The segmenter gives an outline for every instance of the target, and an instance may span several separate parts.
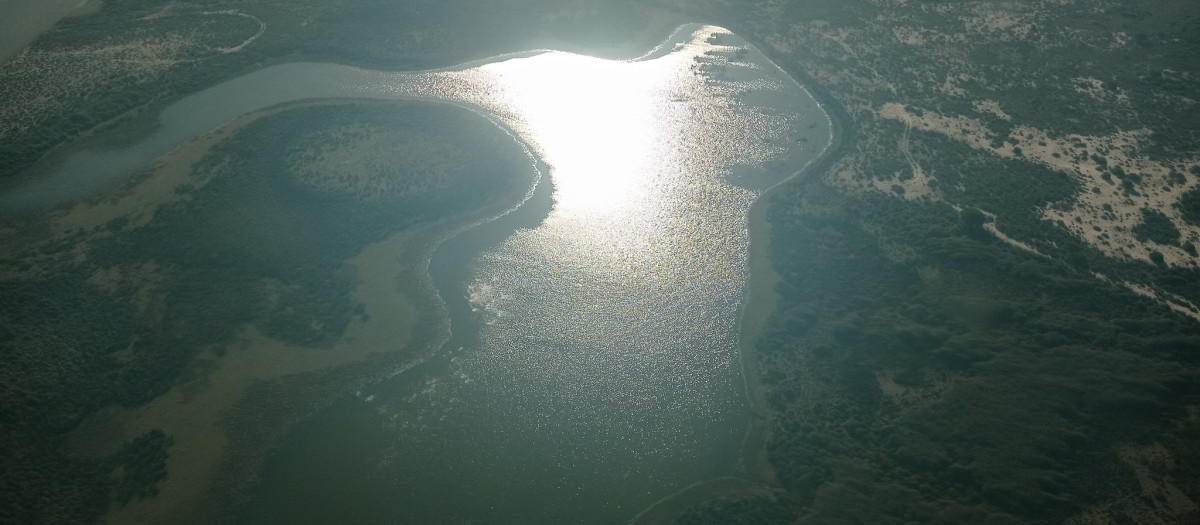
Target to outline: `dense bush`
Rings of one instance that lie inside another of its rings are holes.
[[[782,483],[801,503],[808,523],[986,523],[1059,523],[1085,508],[1122,494],[1139,494],[1136,479],[1116,453],[1151,430],[1171,436],[1186,404],[1200,399],[1200,375],[1194,365],[1200,346],[1200,331],[1194,322],[1122,289],[1107,286],[1065,264],[979,237],[982,214],[935,203],[911,203],[881,194],[852,195],[814,181],[780,192],[771,202],[772,259],[782,278],[777,314],[756,345],[775,428],[766,447]],[[1175,451],[1182,455],[1200,452],[1193,443]],[[905,257],[894,256],[895,246],[905,246]]]
[[[1134,236],[1140,240],[1169,245],[1179,245],[1180,233],[1172,221],[1161,211],[1147,208],[1141,210],[1143,221],[1133,228]]]

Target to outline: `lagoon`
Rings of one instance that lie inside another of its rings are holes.
[[[173,149],[241,115],[281,104],[314,99],[401,99],[453,104],[486,116],[505,129],[536,158],[541,177],[518,208],[446,239],[433,254],[427,274],[449,314],[449,332],[430,342],[432,358],[350,393],[299,425],[283,439],[250,492],[235,507],[240,522],[475,523],[612,523],[631,519],[656,502],[698,482],[721,477],[748,477],[739,454],[750,422],[739,348],[740,317],[746,297],[749,208],[766,190],[802,171],[831,142],[828,117],[808,93],[751,45],[721,27],[686,25],[641,59],[613,61],[559,52],[530,52],[437,71],[386,73],[333,64],[297,63],[266,68],[189,96],[166,109],[152,135],[127,149],[77,152],[36,181],[0,197],[0,210],[16,215],[44,209],[114,185]]]

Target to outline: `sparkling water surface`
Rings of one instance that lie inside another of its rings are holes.
[[[509,130],[541,163],[544,179],[521,209],[445,243],[434,258],[432,278],[449,309],[452,334],[435,364],[396,375],[321,411],[285,437],[237,518],[245,523],[612,523],[626,521],[655,502],[693,483],[740,473],[738,452],[749,423],[738,346],[739,314],[747,277],[747,212],[762,190],[798,172],[831,142],[828,118],[808,93],[743,39],[721,28],[689,24],[640,60],[615,61],[559,52],[527,53],[439,71],[382,72],[332,64],[297,63],[263,69],[188,97],[164,111],[158,132],[125,151],[78,152],[41,180],[0,197],[0,212],[20,212],[77,197],[136,170],[194,137],[240,115],[277,104],[315,98],[419,99],[457,104],[482,113]]]
[[[746,284],[747,211],[762,189],[798,171],[828,144],[829,122],[809,94],[740,38],[718,27],[691,26],[648,57],[633,61],[611,61],[554,51],[433,74],[430,85],[445,87],[509,127],[547,166],[553,190],[550,208],[537,225],[488,234],[483,248],[451,270],[439,265],[442,294],[451,302],[466,298],[468,319],[454,318],[452,328],[466,346],[445,349],[452,355],[438,372],[393,378],[328,411],[295,433],[271,462],[261,494],[245,516],[252,523],[283,514],[296,519],[353,515],[365,521],[428,523],[612,523],[625,521],[663,497],[698,481],[739,473],[738,450],[748,425],[738,346],[739,310]],[[326,465],[314,483],[311,456],[332,453],[348,462]],[[321,501],[311,506],[295,496],[308,492]]]

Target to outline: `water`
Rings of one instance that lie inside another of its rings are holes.
[[[799,171],[829,144],[828,119],[808,93],[740,38],[718,27],[685,26],[653,53],[637,61],[617,62],[555,52],[506,57],[445,71],[388,74],[329,64],[291,64],[262,70],[184,99],[163,114],[163,126],[145,142],[121,152],[87,152],[69,160],[46,181],[0,198],[0,208],[21,211],[76,197],[61,190],[107,184],[202,132],[251,110],[289,101],[324,97],[411,98],[447,101],[483,112],[509,129],[547,165],[549,177],[518,211],[445,242],[434,256],[431,276],[451,314],[452,336],[435,359],[329,406],[290,434],[270,460],[258,488],[239,512],[241,522],[472,523],[611,523],[625,521],[660,499],[697,481],[740,473],[738,450],[748,425],[738,346],[739,311],[745,288],[747,247],[746,213],[763,189]]]
[[[744,293],[747,247],[746,212],[762,187],[799,169],[828,143],[828,122],[809,96],[738,38],[716,28],[695,28],[669,53],[655,59],[625,63],[554,53],[482,65],[476,70],[488,78],[489,98],[474,101],[499,116],[549,165],[555,193],[543,219],[530,227],[499,226],[449,242],[435,257],[434,278],[452,308],[455,335],[437,364],[391,379],[333,407],[295,432],[271,461],[260,491],[242,516],[244,522],[339,520],[426,523],[618,523],[629,519],[659,499],[697,481],[739,473],[738,448],[748,425],[737,342],[739,305]],[[314,455],[339,459],[312,463]]]

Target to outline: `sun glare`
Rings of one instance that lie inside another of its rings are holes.
[[[646,190],[644,173],[649,167],[664,129],[656,117],[656,106],[677,70],[654,61],[636,62],[619,62],[560,52],[547,53],[488,65],[482,69],[496,76],[504,102],[514,114],[521,132],[555,172],[555,207],[562,213],[608,214],[641,200]]]

